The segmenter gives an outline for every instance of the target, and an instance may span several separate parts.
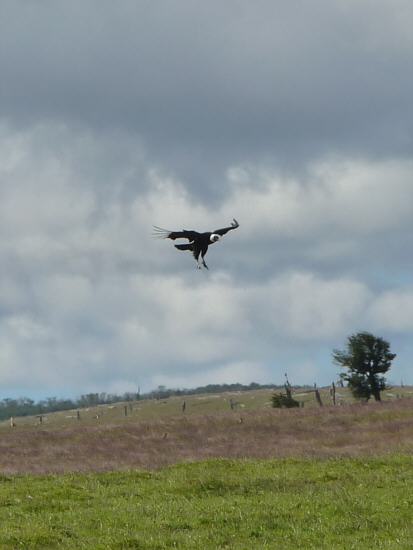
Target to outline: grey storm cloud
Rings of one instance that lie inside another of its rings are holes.
[[[413,311],[413,261],[408,252],[413,236],[412,88],[413,8],[410,1],[259,1],[197,2],[177,1],[14,1],[4,0],[0,7],[0,382],[5,391],[21,393],[115,391],[158,385],[192,385],[211,382],[282,381],[286,369],[297,382],[330,382],[335,375],[330,354],[351,331],[370,329],[397,343],[397,373],[408,378]],[[198,272],[190,255],[176,251],[169,241],[154,241],[150,234],[153,223],[170,229],[214,229],[230,222],[236,216],[241,226],[207,252],[211,273]]]
[[[413,7],[408,1],[350,2],[320,0],[313,2],[238,1],[197,3],[183,1],[137,2],[127,1],[121,3],[80,1],[69,2],[2,2],[0,64],[2,77],[1,104],[5,115],[20,124],[47,119],[68,120],[97,129],[121,129],[141,138],[155,160],[190,180],[192,190],[207,181],[199,173],[198,164],[203,163],[213,189],[228,163],[251,162],[276,163],[288,169],[300,166],[314,156],[337,152],[362,155],[407,155],[411,152],[413,72],[411,68]]]

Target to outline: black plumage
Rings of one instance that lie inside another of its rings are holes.
[[[154,231],[154,236],[161,238],[168,238],[173,240],[180,239],[187,239],[189,242],[185,244],[176,244],[175,246],[178,250],[187,251],[191,251],[197,263],[199,270],[201,267],[201,263],[207,269],[209,268],[205,262],[204,257],[208,250],[209,245],[213,244],[216,242],[229,231],[238,228],[239,226],[238,222],[234,219],[230,226],[209,232],[205,232],[201,233],[193,230],[171,231],[155,226],[153,227]]]

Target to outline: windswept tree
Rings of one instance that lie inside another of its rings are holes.
[[[383,375],[390,369],[391,363],[396,356],[396,354],[390,352],[390,344],[381,337],[377,337],[368,332],[359,332],[348,337],[346,350],[333,350],[333,356],[334,362],[342,367],[347,369],[347,372],[340,375],[343,380],[347,381],[349,387],[355,397],[360,398],[369,399],[372,395],[376,401],[381,401],[380,392],[386,388],[386,381]]]

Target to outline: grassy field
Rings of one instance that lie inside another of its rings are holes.
[[[5,422],[0,425],[0,549],[100,549],[229,548],[233,549],[270,548],[364,549],[381,548],[413,549],[413,401],[410,388],[385,393],[383,403],[356,404],[345,390],[339,392],[342,406],[331,407],[327,390],[321,392],[325,407],[317,406],[313,392],[294,395],[306,405],[297,409],[274,409],[269,406],[271,393],[263,391],[177,398],[98,407],[80,411],[80,421],[74,411],[49,414],[40,425],[38,417],[17,418],[15,428]],[[181,410],[185,398],[186,411]]]
[[[85,549],[115,549],[138,548],[142,549],[187,548],[197,549],[220,548],[245,549],[255,548],[310,549],[413,548],[413,461],[412,457],[392,455],[380,458],[312,460],[308,459],[287,459],[275,461],[215,460],[175,466],[156,472],[127,472],[92,474],[68,474],[60,476],[3,476],[0,481],[0,549],[33,549],[62,548]]]
[[[213,415],[230,411],[240,412],[261,411],[272,408],[271,403],[272,390],[253,390],[241,392],[226,392],[222,393],[173,397],[158,400],[154,399],[107,405],[100,405],[79,410],[80,418],[82,425],[99,425],[111,423],[161,420],[181,414],[184,401],[185,403],[185,416]],[[42,419],[43,427],[68,427],[78,424],[77,410],[69,410],[44,415]],[[400,398],[413,398],[413,386],[406,386],[393,388],[382,393],[382,398],[384,402],[396,401]],[[318,408],[314,393],[311,389],[295,391],[293,397],[307,409]],[[347,388],[338,388],[336,398],[337,406],[353,404],[354,400]],[[39,417],[16,417],[14,421],[17,427],[25,427],[39,424]],[[332,403],[328,388],[321,388],[320,393],[324,405],[329,407]],[[9,428],[10,420],[0,422],[0,430]]]
[[[14,428],[4,423],[0,430],[0,472],[7,474],[32,473],[63,473],[77,471],[92,472],[133,469],[156,469],[177,463],[214,458],[275,458],[302,457],[325,458],[382,455],[390,452],[413,453],[413,398],[390,400],[382,403],[348,404],[341,406],[307,407],[295,409],[274,409],[267,407],[224,409],[208,414],[194,413],[195,405],[183,414],[165,415],[159,401],[144,405],[154,413],[146,418],[139,413],[128,415],[114,414],[112,409],[98,418],[61,419],[62,414],[50,415],[50,420],[40,425],[32,419],[17,420]]]

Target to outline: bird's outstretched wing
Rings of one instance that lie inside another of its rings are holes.
[[[158,227],[159,226],[153,226],[153,236],[159,238],[168,238],[173,240],[181,238],[187,239],[191,242],[200,234],[197,232],[192,230],[172,231]]]
[[[224,228],[218,229],[213,231],[214,234],[217,234],[222,236],[226,234],[229,231],[235,229],[239,227],[239,222],[238,224],[237,220],[233,219],[233,222],[231,222],[231,226]]]

